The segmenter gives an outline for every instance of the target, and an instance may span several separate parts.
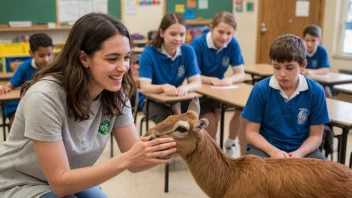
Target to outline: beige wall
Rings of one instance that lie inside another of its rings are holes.
[[[338,29],[340,24],[339,17],[343,0],[325,0],[325,5],[323,29],[323,44],[326,48],[329,54],[332,68],[332,71],[336,71],[340,68],[352,69],[352,60],[344,60],[333,58],[333,55],[336,54],[336,48],[338,40]],[[250,12],[234,13],[238,24],[238,28],[235,33],[235,36],[239,41],[246,64],[251,64],[255,63],[256,55],[256,42],[258,30],[257,29],[258,7],[258,0],[250,0],[255,3],[254,12]],[[132,34],[137,32],[146,35],[148,31],[157,29],[163,14],[163,5],[159,6],[137,6],[137,15],[123,15],[123,22]],[[53,37],[55,43],[61,42],[61,41],[66,39],[69,31],[47,31],[48,34]],[[30,34],[33,32],[28,32],[24,33],[20,32],[8,32],[4,33],[0,33],[0,40],[7,40],[23,34]]]

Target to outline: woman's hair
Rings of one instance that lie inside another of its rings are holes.
[[[21,95],[23,96],[28,89],[34,84],[45,77],[52,76],[59,81],[59,84],[63,87],[67,94],[66,99],[69,117],[74,117],[75,120],[84,120],[88,119],[92,113],[90,109],[92,101],[90,97],[89,90],[90,85],[89,76],[87,69],[83,67],[80,61],[80,51],[82,51],[90,57],[94,56],[96,51],[101,50],[103,42],[115,35],[119,34],[128,38],[131,46],[131,41],[129,33],[125,26],[121,22],[114,18],[105,14],[97,13],[91,13],[82,17],[75,23],[70,32],[65,45],[57,58],[48,66],[37,72],[32,80],[24,84],[21,89]],[[128,98],[135,86],[130,68],[123,78],[121,88],[118,92],[111,92],[107,90],[103,90],[100,96],[101,103],[107,110],[109,115],[112,116],[120,115],[124,106],[126,106]]]
[[[167,13],[162,19],[156,35],[151,43],[155,48],[161,48],[162,45],[164,41],[162,37],[160,35],[160,30],[164,31],[165,32],[167,28],[174,24],[181,24],[185,26],[186,28],[186,22],[183,16],[177,13]]]
[[[217,13],[214,17],[212,21],[212,28],[214,28],[222,22],[224,22],[229,25],[233,27],[234,30],[236,30],[237,26],[237,24],[235,20],[235,18],[232,13],[226,11],[222,11],[222,12]]]

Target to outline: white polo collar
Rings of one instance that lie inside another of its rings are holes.
[[[31,66],[35,69],[39,69],[35,62],[35,61],[34,57],[31,62]]]
[[[301,74],[299,74],[298,83],[298,85],[296,89],[293,93],[289,99],[288,97],[282,89],[275,77],[274,75],[270,78],[269,85],[271,87],[275,89],[280,90],[280,95],[285,99],[285,103],[286,102],[290,100],[299,94],[299,92],[305,91],[308,90],[308,86],[306,78]]]
[[[210,32],[208,32],[206,36],[206,41],[208,48],[217,50],[217,53],[221,52],[220,51],[228,46],[229,42],[224,45],[224,46],[219,49],[217,49],[215,45],[212,37],[212,33]],[[231,40],[230,41],[231,43]]]
[[[177,48],[175,56],[173,57],[167,53],[166,48],[165,50],[164,45],[162,45],[160,50],[160,54],[161,53],[165,55],[173,61],[177,58],[177,57],[182,55],[181,48]]]

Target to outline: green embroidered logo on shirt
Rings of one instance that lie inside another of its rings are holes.
[[[110,121],[106,120],[104,120],[100,123],[98,131],[101,135],[107,135],[109,133],[110,129]]]

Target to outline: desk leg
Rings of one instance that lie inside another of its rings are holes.
[[[110,137],[111,150],[110,157],[111,155],[111,159],[114,155],[114,149],[113,142],[114,144],[113,139],[113,135],[111,132]]]
[[[6,140],[6,123],[5,125],[6,119],[4,111],[4,103],[1,103],[2,112],[2,116],[3,120],[2,118],[3,126],[3,136],[5,142]]]
[[[224,126],[225,112],[226,108],[224,104],[222,102],[221,104],[221,110],[220,125],[220,148],[223,149],[223,145],[224,133]]]
[[[164,191],[166,194],[169,190],[169,164],[166,164],[165,169],[165,182]]]
[[[146,113],[145,117],[146,125],[146,133],[149,129],[149,118],[148,120],[149,112],[149,101],[150,100],[146,99],[146,104],[145,102],[146,108]]]
[[[341,164],[345,164],[346,153],[347,145],[348,135],[349,129],[347,128],[343,128],[342,138],[341,143],[340,158],[339,161]]]
[[[252,80],[252,85],[255,85],[255,79],[253,74],[251,74]]]

